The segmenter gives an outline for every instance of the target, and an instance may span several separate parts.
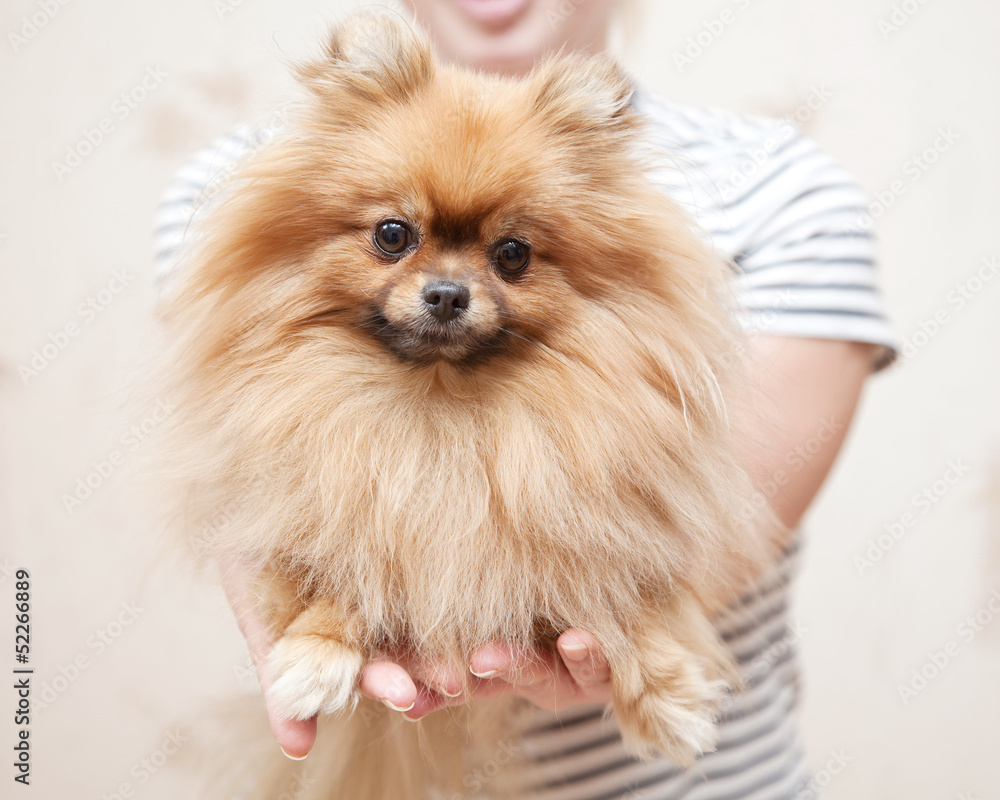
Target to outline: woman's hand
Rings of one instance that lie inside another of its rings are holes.
[[[494,697],[507,694],[519,696],[546,710],[564,709],[582,703],[610,702],[610,668],[596,639],[584,631],[569,629],[557,639],[557,654],[538,648],[523,651],[498,643],[484,646],[472,654],[469,667],[472,677],[468,682],[468,692],[461,692],[467,678],[433,662],[416,662],[403,656],[393,661],[380,660],[370,663],[363,672],[359,689],[367,697],[382,701],[403,712],[406,719],[415,720],[444,707],[462,704],[473,697]]]
[[[610,702],[610,668],[594,636],[572,628],[563,633],[557,641],[558,656],[536,647],[529,651],[518,651],[502,644],[493,644],[479,649],[470,657],[470,680],[440,664],[416,659],[412,654],[403,653],[370,662],[363,671],[359,683],[359,691],[364,696],[383,703],[414,721],[444,707],[463,704],[473,697],[494,697],[507,694],[517,695],[544,709],[564,709],[580,703]],[[240,629],[246,641],[264,697],[272,731],[283,752],[291,759],[305,759],[316,741],[317,718],[306,720],[286,719],[269,698],[269,690],[274,680],[268,669],[268,655],[275,641],[267,626],[254,609],[248,592],[255,575],[254,567],[233,561],[223,561],[222,582]]]
[[[272,732],[282,750],[290,759],[301,760],[307,756],[315,741],[317,728],[316,719],[304,720],[286,719],[270,700],[269,691],[275,679],[268,669],[268,657],[275,640],[268,627],[255,609],[251,597],[250,590],[257,572],[255,567],[239,561],[223,558],[220,564],[221,581],[240,630],[246,641],[249,653],[263,694]]]

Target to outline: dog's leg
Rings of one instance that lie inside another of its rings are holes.
[[[717,707],[725,692],[727,680],[734,676],[733,660],[694,598],[676,597],[650,608],[644,619],[627,634],[634,649],[631,658],[615,658],[611,664],[613,703],[624,741],[636,754],[647,757],[659,752],[681,765],[689,765],[699,754],[713,750],[717,737],[715,721]]]
[[[270,653],[268,665],[274,680],[269,695],[289,718],[307,719],[319,713],[335,713],[354,708],[358,699],[356,688],[365,659],[362,653],[351,644],[359,642],[360,638],[350,614],[335,601],[315,597],[288,625]]]

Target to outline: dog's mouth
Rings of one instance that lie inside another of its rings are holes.
[[[503,298],[476,280],[429,275],[415,281],[403,281],[389,287],[370,303],[363,327],[395,357],[414,364],[430,364],[444,362],[468,366],[509,349],[512,334],[503,323],[507,313],[504,309]]]
[[[364,320],[363,327],[392,354],[402,360],[415,364],[430,364],[441,361],[470,366],[507,349],[508,333],[504,328],[487,329],[471,326],[466,320],[458,319],[437,320],[423,315],[400,321],[390,321],[381,308],[373,308]]]

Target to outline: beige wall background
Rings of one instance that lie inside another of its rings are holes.
[[[1000,542],[1000,358],[1000,276],[985,267],[999,258],[1000,7],[988,0],[847,0],[807,3],[790,0],[648,1],[623,53],[642,83],[680,101],[780,116],[818,106],[802,118],[805,129],[849,168],[887,208],[878,210],[882,285],[896,329],[909,346],[900,364],[871,381],[846,452],[807,521],[808,543],[796,608],[806,669],[804,724],[812,759],[831,800],[1000,798]],[[356,3],[302,0],[182,0],[155,4],[110,0],[6,0],[0,13],[0,165],[0,399],[0,668],[13,669],[14,569],[31,571],[32,601],[32,786],[11,791],[13,767],[2,767],[0,795],[48,798],[185,797],[181,764],[196,746],[177,721],[216,697],[255,686],[243,646],[218,591],[183,580],[154,554],[151,516],[131,474],[158,409],[131,392],[149,344],[151,231],[157,199],[172,173],[192,151],[236,123],[267,111],[291,86],[282,60],[313,49],[323,24]],[[3,679],[0,742],[10,764],[15,695]],[[96,487],[78,506],[65,501],[88,476]],[[101,137],[73,167],[66,148],[84,150]],[[838,756],[845,764],[837,775],[822,772]],[[879,560],[859,568],[857,556]]]

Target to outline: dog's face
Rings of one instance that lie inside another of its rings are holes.
[[[629,82],[611,61],[584,58],[548,62],[526,81],[501,80],[441,67],[412,32],[388,20],[381,31],[341,26],[325,57],[299,70],[311,97],[293,131],[254,162],[225,224],[224,259],[202,267],[206,280],[235,292],[248,288],[242,306],[255,325],[293,327],[298,337],[322,337],[331,325],[355,332],[410,365],[444,362],[471,367],[496,354],[513,353],[573,328],[587,304],[623,304],[661,278],[653,265],[672,244],[649,209],[650,189],[637,183],[635,165],[627,154],[637,128]]]
[[[468,365],[526,342],[543,340],[554,320],[571,312],[572,282],[582,280],[598,253],[587,252],[598,216],[579,202],[599,195],[593,179],[614,165],[598,164],[607,135],[627,136],[629,84],[610,66],[589,81],[600,86],[594,97],[566,97],[573,85],[562,70],[523,86],[432,66],[423,45],[403,33],[392,59],[379,65],[377,80],[358,86],[358,67],[370,58],[365,40],[335,43],[331,56],[305,77],[320,101],[314,110],[323,138],[317,137],[317,155],[338,146],[351,152],[350,171],[340,172],[337,158],[326,156],[326,182],[337,208],[330,208],[332,217],[350,209],[351,224],[329,256],[328,267],[352,276],[351,297],[331,297],[329,302],[396,356],[413,364],[443,360]],[[566,104],[567,119],[545,113],[545,104]],[[353,124],[343,125],[346,93]]]
[[[489,355],[508,351],[519,342],[542,339],[555,311],[568,302],[564,258],[553,245],[549,227],[566,213],[546,188],[556,156],[546,152],[543,132],[530,130],[528,120],[512,125],[511,114],[524,114],[524,109],[491,107],[480,86],[465,80],[466,105],[449,105],[450,83],[447,79],[407,105],[397,108],[384,127],[368,132],[370,156],[356,181],[365,187],[353,205],[359,215],[356,229],[343,240],[340,255],[356,279],[351,303],[354,320],[396,357],[418,364],[441,360],[470,365]],[[541,162],[535,164],[519,155],[510,134],[519,127],[521,136],[537,140],[531,150]]]

